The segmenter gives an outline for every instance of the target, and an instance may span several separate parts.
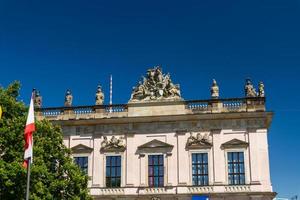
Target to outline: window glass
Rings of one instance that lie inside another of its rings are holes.
[[[231,185],[241,185],[245,184],[245,177],[244,158],[244,153],[242,152],[229,152],[227,153],[228,163],[228,183]]]
[[[148,158],[148,183],[150,187],[163,187],[164,185],[164,168],[163,155],[149,155]]]
[[[198,186],[202,186],[207,185],[209,184],[208,173],[208,154],[206,153],[193,153],[192,156],[192,179],[193,185]]]
[[[121,156],[106,156],[106,187],[120,187],[121,185]]]
[[[87,174],[88,172],[88,157],[86,156],[84,157],[74,157],[74,160],[75,162],[83,172]]]

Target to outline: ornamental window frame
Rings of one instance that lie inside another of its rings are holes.
[[[103,165],[103,170],[102,175],[103,179],[102,183],[103,187],[108,188],[121,188],[125,186],[125,175],[126,171],[125,158],[124,152],[103,152],[103,159],[102,161]],[[120,186],[118,187],[107,187],[106,180],[106,167],[107,169],[106,162],[108,156],[120,156],[121,158],[121,167]]]

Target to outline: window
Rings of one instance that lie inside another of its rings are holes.
[[[193,153],[192,156],[192,184],[195,186],[203,186],[208,185],[208,154],[206,153]]]
[[[228,174],[229,184],[232,185],[241,185],[245,184],[245,177],[244,158],[244,153],[242,152],[228,152],[227,157],[228,155]]]
[[[88,174],[88,157],[86,156],[84,157],[74,157],[75,162],[84,173]]]
[[[149,155],[148,158],[148,179],[149,187],[163,187],[164,185],[164,168],[163,155]]]
[[[121,185],[121,156],[106,156],[106,187],[120,187]]]

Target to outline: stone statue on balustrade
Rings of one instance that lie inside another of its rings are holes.
[[[41,108],[42,106],[42,96],[40,95],[40,91],[36,90],[34,90],[34,107],[37,108]]]
[[[245,90],[245,96],[248,97],[257,97],[257,93],[254,87],[253,86],[253,85],[250,79],[246,79]]]
[[[72,106],[73,97],[71,92],[69,89],[66,91],[65,98],[64,106],[68,107]]]
[[[196,136],[193,136],[193,134],[191,131],[189,138],[187,140],[186,147],[189,148],[195,148],[208,147],[212,145],[212,141],[211,137],[209,133],[197,133]]]
[[[95,104],[98,105],[103,105],[104,99],[104,93],[102,91],[102,87],[99,85],[98,85],[95,97]]]
[[[181,100],[180,86],[177,84],[173,84],[173,83],[170,77],[170,74],[163,74],[160,66],[157,66],[152,69],[148,69],[146,75],[146,77],[143,76],[141,81],[139,81],[136,87],[133,87],[132,93],[131,95],[130,102],[148,101],[165,100]]]
[[[262,81],[259,83],[258,90],[258,96],[261,97],[265,97],[265,94],[264,85]]]
[[[114,136],[113,135],[109,141],[105,135],[103,138],[103,141],[101,143],[101,150],[104,151],[124,151],[126,147],[126,145],[124,143],[124,138],[122,137],[117,138]]]
[[[211,92],[211,98],[214,99],[218,99],[219,97],[219,88],[215,79],[213,79],[213,84],[212,84],[210,92]]]

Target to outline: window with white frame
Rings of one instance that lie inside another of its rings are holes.
[[[245,184],[245,171],[244,156],[244,152],[227,152],[228,168],[228,184],[231,185],[241,185]]]
[[[192,184],[195,186],[205,186],[209,184],[208,171],[208,153],[192,153]]]

